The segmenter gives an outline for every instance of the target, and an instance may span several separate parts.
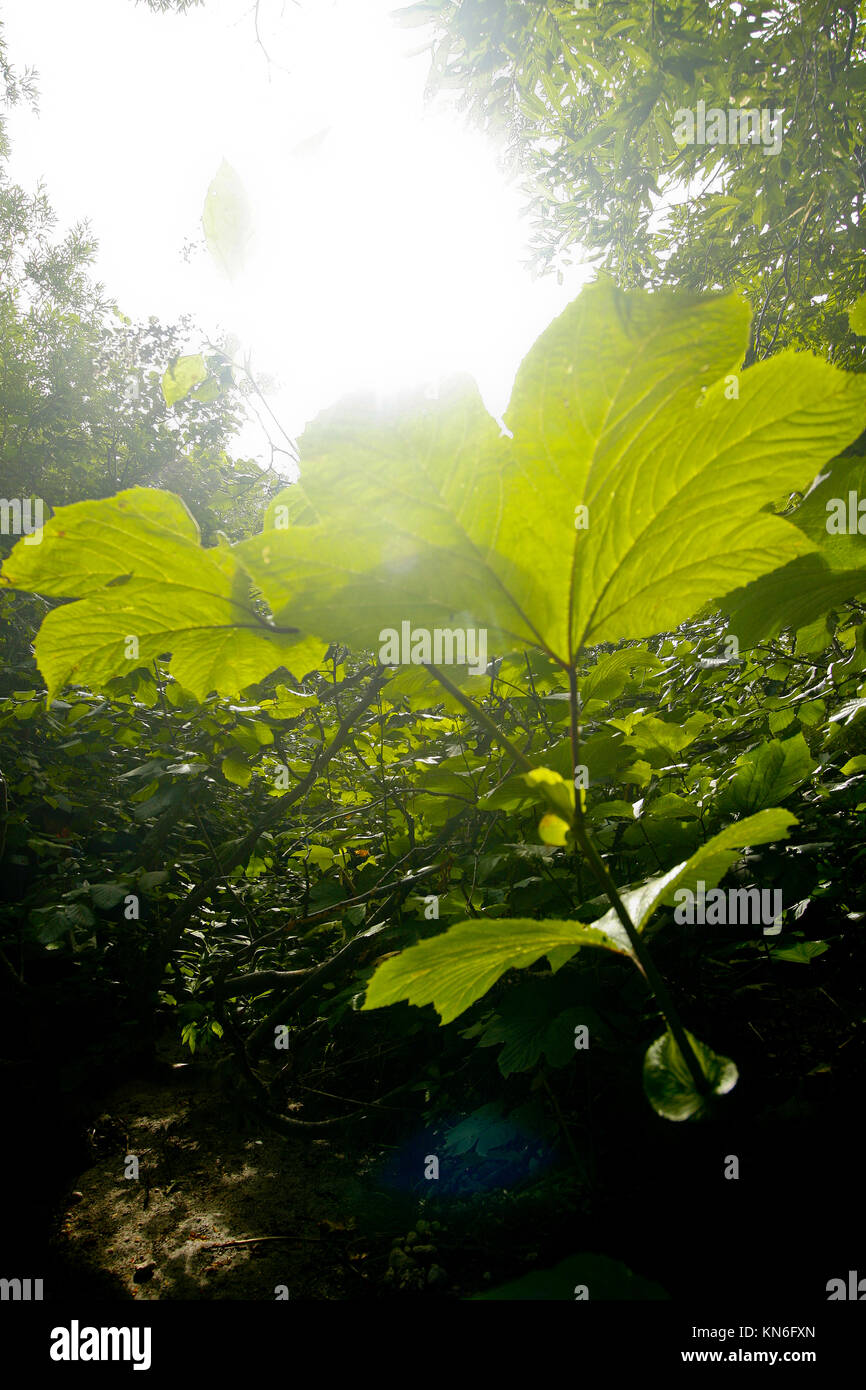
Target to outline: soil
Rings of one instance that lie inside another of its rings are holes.
[[[5,1155],[14,1165],[5,1189],[17,1194],[3,1238],[3,1266],[45,1279],[46,1298],[124,1300],[359,1300],[421,1295],[427,1299],[470,1297],[583,1252],[611,1258],[678,1300],[772,1299],[824,1299],[827,1280],[856,1268],[863,1232],[856,1200],[863,1165],[857,1120],[866,1062],[862,993],[864,939],[844,960],[828,955],[809,965],[759,963],[724,981],[678,972],[686,1009],[722,1053],[737,1058],[741,1080],[713,1118],[699,1125],[673,1125],[654,1115],[641,1091],[640,1062],[647,1041],[636,1033],[627,1052],[598,1050],[556,1081],[560,1110],[549,1137],[530,1124],[530,1142],[455,1150],[446,1140],[469,1114],[505,1088],[492,1054],[473,1059],[473,1077],[451,1072],[437,1116],[417,1086],[399,1106],[365,1110],[359,1122],[285,1136],[271,1131],[226,1084],[225,1071],[182,1050],[175,1035],[137,1066],[118,1058],[110,1081],[90,1079],[67,1095],[67,1076],[83,1077],[81,1056],[52,1072],[47,1061],[7,1065],[4,1075],[10,1120]],[[507,1083],[511,1102],[530,1102],[538,1091],[529,1074]],[[306,1086],[303,1117],[335,1113],[334,1099],[310,1101]],[[438,1182],[425,1181],[426,1155],[443,1156]],[[738,1182],[724,1180],[732,1155],[743,1168]],[[8,1232],[17,1219],[23,1227],[17,1249]],[[51,1228],[47,1253],[37,1212]]]
[[[350,1248],[361,1184],[337,1141],[320,1137],[285,1138],[250,1125],[218,1090],[209,1069],[192,1064],[165,1065],[166,1081],[130,1080],[105,1096],[104,1109],[88,1133],[94,1163],[77,1177],[62,1212],[55,1252],[71,1279],[115,1297],[142,1299],[341,1299],[352,1295],[363,1278],[363,1254]]]

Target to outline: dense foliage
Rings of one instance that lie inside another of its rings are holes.
[[[787,343],[832,351],[833,359],[859,365],[863,349],[849,337],[844,313],[864,287],[861,217],[864,193],[864,46],[860,0],[735,4],[720,0],[688,0],[670,5],[640,0],[423,0],[401,12],[407,24],[434,22],[437,34],[430,79],[432,90],[453,93],[483,128],[505,139],[509,164],[521,175],[530,201],[534,262],[539,269],[556,268],[582,252],[617,274],[624,285],[677,285],[692,291],[742,289],[755,309],[748,358],[761,358]],[[730,141],[727,121],[720,140],[687,144],[679,135],[678,111],[697,111],[698,101],[708,110],[765,112],[758,145]],[[778,135],[765,124],[778,115]]]

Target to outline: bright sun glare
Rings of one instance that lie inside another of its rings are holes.
[[[473,374],[492,413],[504,411],[516,367],[535,337],[588,278],[585,268],[534,281],[523,267],[529,230],[520,215],[521,195],[498,168],[496,148],[439,101],[425,108],[425,30],[394,25],[394,0],[261,0],[260,30],[270,61],[256,41],[253,8],[246,0],[214,0],[185,16],[159,15],[119,0],[92,0],[84,7],[65,0],[6,0],[4,18],[10,49],[40,71],[41,113],[15,111],[10,122],[12,176],[31,189],[41,176],[64,226],[88,214],[100,245],[97,271],[125,313],[170,319],[188,311],[206,333],[232,332],[252,354],[252,367],[278,383],[270,405],[290,433],[346,393],[366,389],[384,393],[459,370]],[[256,228],[247,267],[234,283],[223,278],[202,246],[201,212],[207,187],[224,157],[235,167],[247,190]],[[262,455],[261,440],[245,436],[242,443]]]

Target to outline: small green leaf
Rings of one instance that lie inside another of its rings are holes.
[[[570,831],[570,825],[560,817],[552,813],[548,813],[542,817],[538,828],[540,838],[543,844],[552,846],[561,847],[567,844]]]
[[[652,768],[649,762],[645,760],[638,760],[621,770],[621,780],[625,783],[638,786],[642,788],[648,785],[652,777]]]
[[[127,894],[127,887],[121,884],[110,882],[91,884],[89,889],[92,900],[95,906],[103,910],[110,910],[119,904]]]
[[[56,906],[33,909],[29,915],[30,924],[34,928],[36,939],[44,944],[50,944],[65,934],[79,928],[92,928],[95,923],[94,915],[85,904],[78,902],[65,902]]]
[[[660,766],[675,759],[680,752],[695,740],[697,733],[677,724],[669,722],[651,716],[641,720],[625,740],[642,758]]]
[[[221,392],[222,388],[218,379],[214,376],[210,376],[192,392],[195,399],[203,403],[211,403],[217,399]]]
[[[474,1149],[478,1157],[488,1157],[497,1150],[514,1146],[522,1137],[520,1128],[504,1115],[500,1106],[494,1103],[481,1107],[449,1131],[445,1144],[446,1154],[461,1157],[468,1154]]]
[[[580,679],[580,693],[584,706],[592,697],[609,702],[621,695],[633,671],[645,672],[662,669],[662,663],[643,645],[620,649],[602,656]]]
[[[706,1108],[706,1098],[697,1091],[691,1074],[672,1034],[668,1031],[650,1045],[645,1056],[643,1071],[644,1090],[655,1111],[663,1117],[675,1121],[681,1121],[703,1113]],[[732,1090],[738,1079],[738,1071],[732,1060],[718,1055],[687,1031],[687,1037],[697,1058],[701,1071],[709,1083],[712,1094],[721,1096]]]
[[[866,293],[859,298],[848,312],[849,324],[852,332],[858,336],[866,336]]]
[[[771,711],[768,718],[769,727],[772,734],[776,734],[781,732],[796,720],[796,716],[795,711],[789,707]]]
[[[324,869],[330,868],[336,857],[335,852],[328,847],[319,845],[310,845],[308,849],[296,851],[293,857],[303,860],[307,860],[318,867]]]
[[[164,870],[157,870],[143,872],[138,878],[138,885],[145,891],[149,891],[153,888],[165,882],[169,876],[168,872]]]
[[[261,707],[269,710],[273,717],[279,719],[288,719],[293,718],[307,710],[319,706],[318,696],[293,691],[282,684],[277,684],[275,692],[275,699],[272,706],[267,702]]]
[[[227,781],[244,788],[249,786],[252,776],[252,771],[243,760],[233,755],[229,755],[223,759],[221,766],[222,772]]]
[[[521,775],[524,782],[536,795],[537,799],[546,801],[561,816],[569,821],[573,813],[575,804],[573,783],[567,781],[557,772],[545,767],[540,767]]]
[[[162,391],[167,406],[171,407],[184,398],[200,383],[206,379],[208,374],[204,358],[200,354],[175,358],[162,377]]]

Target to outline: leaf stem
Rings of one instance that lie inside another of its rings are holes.
[[[573,830],[575,838],[605,894],[611,903],[626,932],[635,958],[656,998],[660,1012],[674,1038],[699,1094],[706,1095],[709,1090],[709,1085],[688,1038],[667,986],[657,969],[648,949],[633,923],[606,866],[588,836],[580,813],[576,806]]]
[[[708,1082],[688,1038],[668,988],[621,899],[614,880],[588,834],[585,821],[582,790],[575,785],[574,812],[572,829],[575,840],[612,905],[627,935],[635,958],[656,998],[661,1013],[678,1046],[699,1094],[706,1094],[709,1089]],[[572,764],[576,778],[580,755],[580,735],[576,659],[569,667],[570,716]]]
[[[622,901],[612,877],[587,833],[579,791],[576,787],[575,804],[572,830],[577,843],[626,932],[634,957],[656,998],[660,1013],[674,1038],[699,1094],[707,1095],[709,1085],[687,1036],[667,986],[657,969],[648,950]],[[534,771],[533,764],[508,738],[491,718],[434,665],[424,663],[426,669],[515,760],[526,771]],[[577,765],[579,753],[579,733],[576,664],[569,666],[571,744],[573,768]]]

